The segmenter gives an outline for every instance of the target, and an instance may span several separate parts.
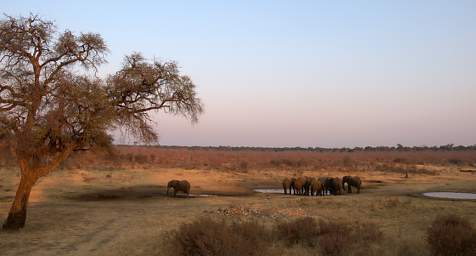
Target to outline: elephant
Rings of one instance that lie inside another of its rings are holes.
[[[323,196],[327,194],[329,190],[329,188],[327,186],[327,180],[332,178],[328,177],[319,177],[318,180],[321,184],[322,188],[322,194]]]
[[[311,178],[310,191],[311,189],[311,196],[316,195],[323,195],[323,187],[319,179],[313,178]]]
[[[336,177],[337,178],[327,178],[326,181],[325,186],[328,191],[333,195],[340,195],[342,192],[341,181],[342,183],[341,179]]]
[[[347,183],[347,191],[348,193],[352,193],[352,189],[351,188],[352,186],[356,188],[357,189],[357,193],[360,193],[362,182],[359,176],[344,176],[342,179],[342,187],[345,191],[345,183]]]
[[[291,193],[291,184],[292,186],[291,181],[292,183],[291,179],[287,178],[284,178],[282,182],[282,185],[284,190],[284,194],[288,194],[288,190],[289,192],[290,195]]]
[[[290,180],[290,195],[291,193],[291,189],[294,193],[295,195],[296,193],[296,178],[294,177],[293,176]]]
[[[304,182],[303,181],[302,191],[302,195],[304,195],[308,196],[310,192],[310,179],[312,178],[305,176],[302,177]]]
[[[305,184],[306,181],[304,177],[299,177],[295,180],[294,185],[295,183],[295,194],[302,195],[304,191],[303,191]]]
[[[307,195],[311,194],[312,195],[311,191],[311,187],[312,181],[314,178],[308,177],[304,177],[305,183],[304,181],[303,191],[304,189],[304,194]]]
[[[182,181],[176,180],[172,180],[168,182],[167,189],[167,197],[169,194],[169,189],[172,188],[174,189],[174,198],[178,192],[180,191],[186,193],[188,197],[190,194],[190,183],[186,180],[180,180]]]

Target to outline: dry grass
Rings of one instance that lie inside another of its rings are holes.
[[[344,153],[334,152],[238,152],[172,149],[159,150],[155,148],[127,147],[121,154],[147,154],[149,163],[140,163],[121,160],[116,166],[95,155],[82,155],[77,163],[82,167],[65,168],[41,180],[32,190],[27,227],[19,233],[0,233],[1,255],[170,255],[170,244],[161,238],[200,217],[209,217],[215,220],[225,219],[229,226],[237,219],[246,223],[256,221],[268,228],[270,235],[277,223],[287,223],[300,218],[310,217],[318,223],[338,223],[349,229],[348,238],[352,243],[341,250],[349,255],[428,255],[430,251],[426,238],[428,228],[439,215],[454,214],[468,220],[471,225],[476,226],[476,203],[471,201],[431,200],[418,195],[424,191],[462,191],[475,192],[476,174],[459,172],[460,167],[435,158],[451,158],[440,152],[414,152],[369,152]],[[360,176],[363,180],[363,189],[360,194],[345,194],[341,196],[309,197],[283,195],[253,194],[252,187],[280,188],[281,178],[295,175],[318,176],[342,176],[350,174]],[[340,237],[335,235],[327,240],[319,233],[313,247],[304,242],[297,242],[290,246],[286,239],[274,240],[266,251],[270,255],[298,254],[302,256],[314,255],[324,247],[333,248]],[[5,218],[19,180],[18,171],[12,168],[0,168],[0,219]],[[191,198],[165,198],[165,186],[170,179],[186,179],[191,182]],[[401,173],[374,169],[383,163],[392,166],[413,166],[430,170],[436,173],[414,172],[406,180]],[[304,159],[305,165],[300,167],[282,166],[272,167],[271,159],[289,159],[293,161]],[[233,213],[233,217],[218,209],[247,209]],[[180,159],[194,168],[163,167],[183,164]],[[369,244],[363,252],[357,249],[361,243]],[[470,159],[461,152],[456,158]],[[377,236],[383,238],[375,243],[364,241],[374,241]],[[198,197],[203,193],[218,196]],[[222,167],[230,163],[236,163],[236,169],[232,166]],[[90,167],[86,161],[90,156],[92,161]],[[425,162],[425,166],[417,165],[417,161]],[[210,168],[212,164],[217,164],[218,169]]]
[[[435,219],[427,231],[427,240],[430,247],[431,255],[438,256],[465,256],[476,255],[476,230],[472,227],[470,222],[466,219],[455,215],[448,215],[446,216],[440,216]]]
[[[416,172],[433,172],[421,166],[426,165],[455,166],[459,167],[476,165],[476,152],[471,150],[463,151],[383,151],[327,152],[300,150],[253,150],[249,149],[235,150],[224,148],[176,148],[152,146],[148,147],[142,146],[114,146],[110,151],[80,152],[67,161],[64,167],[69,168],[88,168],[100,166],[110,166],[126,168],[149,168],[153,167],[170,168],[218,170],[231,171],[246,171],[250,169],[280,169],[325,170],[329,169],[377,171],[384,167],[390,171],[395,171],[399,168],[412,170]],[[5,166],[14,164],[8,152],[3,149],[0,159],[0,164]]]
[[[235,256],[247,255],[251,256],[258,255],[265,255],[269,243],[267,233],[268,233],[262,225],[256,222],[236,222],[230,223],[224,220],[218,221],[208,218],[203,217],[191,223],[182,224],[177,231],[172,232],[168,240],[175,255],[193,256],[200,255],[227,256]]]
[[[314,247],[316,245],[318,236],[320,235],[318,224],[313,218],[309,217],[303,217],[305,218],[300,218],[290,221],[284,221],[276,225],[275,232],[278,238],[278,239],[286,241],[290,245],[302,243],[305,247],[306,246]]]

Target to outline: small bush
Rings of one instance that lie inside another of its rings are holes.
[[[184,224],[169,237],[175,255],[196,255],[223,256],[228,255],[232,256],[237,255],[264,255],[268,247],[267,238],[268,238],[266,230],[263,226],[255,222],[238,222],[230,224],[225,221],[215,221],[209,218],[201,218],[189,224]]]
[[[317,239],[319,235],[319,230],[317,222],[313,218],[309,217],[300,218],[289,222],[282,222],[277,224],[276,229],[276,233],[279,239],[287,241],[289,245],[300,243],[313,247],[316,245]]]
[[[405,163],[408,161],[404,158],[396,158],[392,161],[395,163]]]
[[[249,166],[248,162],[244,161],[241,161],[239,164],[239,170],[242,171],[247,171],[249,167]]]
[[[353,230],[354,241],[361,241],[364,243],[373,243],[377,242],[381,240],[383,236],[383,234],[375,223],[359,223]]]
[[[425,248],[416,241],[408,240],[404,239],[399,241],[394,241],[395,251],[395,255],[398,256],[416,256],[427,255]]]
[[[344,156],[346,157],[343,157],[342,162],[343,165],[349,167],[353,166],[354,164],[354,160],[350,157],[348,156]]]
[[[137,154],[135,155],[134,156],[134,161],[138,163],[147,163],[148,161],[148,156],[146,155],[141,154]]]
[[[449,159],[447,160],[449,164],[458,165],[460,165],[464,163],[464,161],[460,159],[454,158]]]
[[[476,231],[466,219],[453,215],[448,215],[446,216],[441,216],[436,218],[427,231],[427,241],[430,247],[431,254],[437,256],[445,256],[449,255],[456,256],[476,255]]]
[[[305,160],[301,159],[299,160],[281,159],[272,159],[271,161],[270,159],[270,164],[275,167],[304,167],[308,165],[308,164]]]
[[[326,222],[322,221],[319,223],[320,231],[319,246],[321,254],[325,256],[334,256],[332,255],[338,256],[344,254],[345,245],[349,242],[350,238],[350,228],[345,225],[341,223],[335,222]]]
[[[376,225],[371,223],[355,223],[354,225],[338,222],[327,222],[321,221],[319,224],[320,229],[319,244],[320,254],[326,256],[355,255],[380,255],[380,252],[376,251],[374,245],[382,240],[383,235]]]

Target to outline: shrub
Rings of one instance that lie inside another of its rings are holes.
[[[242,171],[247,171],[249,166],[248,162],[244,161],[241,161],[239,164],[239,169]]]
[[[270,159],[270,164],[275,167],[304,167],[308,165],[308,164],[305,160],[301,159],[299,160],[281,159],[272,159],[271,161]]]
[[[448,215],[446,216],[441,216],[436,218],[428,229],[427,232],[427,241],[430,247],[431,254],[437,256],[445,256],[449,255],[456,256],[476,255],[476,230],[472,227],[468,220],[454,215]]]
[[[375,253],[375,248],[371,246],[382,240],[383,235],[376,225],[371,223],[357,223],[353,225],[337,222],[327,222],[321,221],[319,224],[320,231],[319,242],[319,247],[321,255],[330,256],[348,255],[349,253],[352,255],[379,255],[379,253]]]
[[[353,166],[354,164],[354,160],[350,157],[348,156],[344,156],[346,157],[343,157],[342,162],[343,165],[349,167]]]
[[[395,163],[405,163],[408,161],[404,158],[396,158],[392,161]]]
[[[364,243],[373,243],[377,242],[381,240],[383,236],[383,234],[375,223],[360,223],[355,227],[353,229],[353,233],[354,241],[360,241]]]
[[[309,246],[316,246],[317,238],[319,234],[318,224],[313,218],[309,217],[304,217],[292,221],[286,222],[277,223],[275,232],[278,238],[286,241],[289,245],[293,244],[302,243]]]
[[[148,161],[148,156],[146,155],[141,154],[137,154],[135,155],[134,156],[134,161],[138,163],[147,163]]]
[[[339,255],[343,255],[345,247],[344,245],[347,244],[350,239],[350,228],[345,225],[341,223],[335,222],[326,222],[322,221],[319,223],[320,231],[319,246],[321,254],[325,256]]]
[[[464,163],[464,161],[460,159],[455,158],[451,158],[447,160],[448,162],[449,163],[455,165],[460,165]]]
[[[170,236],[171,244],[176,255],[198,255],[223,256],[228,255],[232,256],[237,255],[262,255],[266,252],[268,245],[266,238],[268,237],[266,230],[263,226],[255,222],[237,222],[230,224],[225,221],[215,221],[209,218],[201,218],[189,224],[184,224]]]

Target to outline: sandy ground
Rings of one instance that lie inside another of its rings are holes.
[[[163,238],[168,232],[177,228],[180,224],[201,216],[236,218],[254,218],[266,224],[295,217],[310,216],[317,218],[373,222],[379,225],[389,241],[402,239],[413,240],[415,244],[424,243],[424,233],[430,222],[439,214],[454,213],[468,218],[476,225],[476,201],[440,200],[430,199],[419,196],[422,191],[461,191],[476,192],[476,173],[462,173],[457,170],[439,169],[438,175],[417,175],[406,179],[395,173],[351,173],[363,177],[365,189],[359,194],[347,194],[340,196],[310,197],[254,193],[252,188],[279,188],[282,177],[294,175],[294,171],[276,170],[253,170],[242,172],[171,169],[134,169],[130,170],[67,170],[59,171],[41,180],[32,192],[26,228],[18,232],[0,232],[0,255],[168,255]],[[15,170],[0,169],[0,218],[5,219],[19,179]],[[186,179],[191,182],[193,196],[173,198],[165,196],[165,185],[169,179]],[[341,176],[345,173],[329,173],[307,172],[303,175],[318,176]],[[283,249],[282,254],[290,253]]]

